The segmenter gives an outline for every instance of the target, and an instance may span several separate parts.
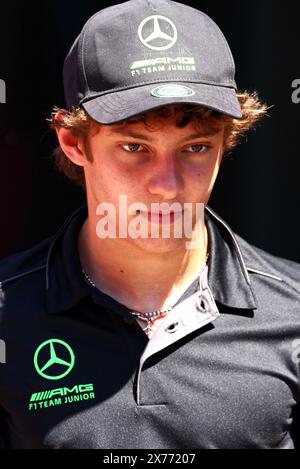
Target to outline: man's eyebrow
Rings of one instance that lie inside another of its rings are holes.
[[[142,140],[153,142],[155,139],[150,137],[151,136],[147,135],[130,131],[126,129],[119,128],[112,131],[112,134],[116,134],[121,135],[125,137],[129,137]],[[180,140],[180,142],[198,139],[199,138],[206,138],[211,137],[215,135],[220,132],[221,128],[212,128],[204,132],[200,132],[191,134],[184,137]]]
[[[182,141],[188,140],[192,140],[200,138],[206,138],[211,137],[217,134],[221,131],[221,128],[212,128],[204,132],[200,132],[192,134],[189,135],[183,138]]]
[[[154,141],[154,139],[153,139],[147,135],[142,134],[130,131],[126,129],[124,129],[120,128],[122,129],[117,129],[112,131],[112,134],[116,134],[121,135],[125,137],[131,137],[137,139],[149,141]]]

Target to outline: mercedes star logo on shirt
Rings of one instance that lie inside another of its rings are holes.
[[[59,339],[50,339],[40,344],[36,350],[34,356],[34,365],[38,374],[43,377],[50,380],[58,380],[68,375],[74,366],[75,358],[73,351],[67,343]]]

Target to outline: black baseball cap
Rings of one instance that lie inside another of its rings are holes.
[[[233,57],[225,37],[217,25],[206,14],[188,6],[169,0],[132,0],[103,9],[93,15],[86,23],[73,45],[65,60],[63,74],[66,104],[70,111],[73,107],[82,106],[95,121],[105,124],[113,124],[150,110],[169,104],[186,103],[201,105],[238,119],[242,117],[240,105],[236,95],[235,68]]]

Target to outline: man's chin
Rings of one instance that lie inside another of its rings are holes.
[[[181,250],[185,250],[188,243],[188,239],[176,239],[172,238],[168,239],[161,238],[157,239],[151,239],[153,238],[146,239],[138,238],[136,239],[132,239],[128,240],[130,244],[135,246],[145,253],[151,254],[162,254],[169,253]]]

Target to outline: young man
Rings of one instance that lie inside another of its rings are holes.
[[[266,111],[256,95],[236,92],[234,63],[226,40],[214,22],[203,13],[169,0],[133,0],[98,12],[86,24],[70,50],[64,66],[64,80],[67,110],[56,109],[51,120],[60,142],[56,154],[59,166],[67,175],[86,189],[87,207],[80,208],[56,234],[28,251],[17,254],[0,263],[1,297],[1,337],[5,343],[7,360],[0,368],[0,403],[2,411],[2,446],[12,448],[293,448],[298,444],[300,385],[299,381],[300,277],[298,264],[271,256],[236,236],[224,221],[207,206],[223,156]]]

